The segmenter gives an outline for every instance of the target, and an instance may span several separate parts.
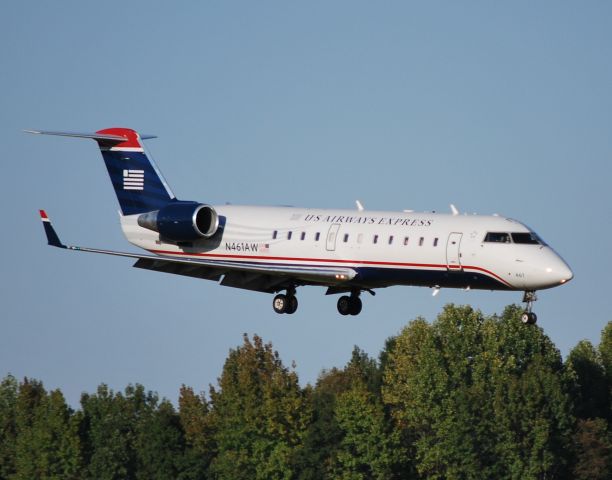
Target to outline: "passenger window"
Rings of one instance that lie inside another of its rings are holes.
[[[301,239],[302,241],[305,240],[306,233],[304,232],[302,232],[301,235]]]
[[[389,236],[388,244],[391,245],[393,242],[393,238],[394,238],[392,234],[391,236]]]
[[[288,231],[287,235],[287,239],[290,240],[291,240],[292,236],[292,231]]]
[[[405,237],[404,238],[404,246],[407,246],[409,242],[409,237],[407,236]]]
[[[512,239],[514,243],[519,244],[541,244],[538,238],[535,234],[529,233],[511,233]]]
[[[344,243],[347,243],[349,238],[349,234],[344,234],[344,238],[343,239]]]
[[[510,236],[508,233],[502,232],[488,232],[485,237],[484,242],[497,243],[511,243]]]
[[[436,247],[438,246],[438,238],[436,238],[438,237],[434,238],[433,246]]]
[[[315,237],[315,241],[317,241],[318,242],[320,238],[320,232],[316,232]]]
[[[424,237],[420,237],[419,242],[419,246],[423,246],[424,241]]]
[[[278,231],[276,230],[273,231],[272,239],[277,239]]]
[[[374,235],[373,239],[373,243],[376,244],[377,244],[378,240],[378,235]]]
[[[359,233],[361,234],[358,234],[357,241],[358,244],[361,244],[363,240],[363,234]]]

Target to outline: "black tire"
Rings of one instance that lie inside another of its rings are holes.
[[[360,298],[358,297],[350,297],[350,315],[356,316],[357,315],[362,311],[362,302]]]
[[[523,324],[527,324],[532,325],[536,324],[537,320],[537,315],[533,312],[529,312],[525,311],[521,316],[521,320]]]
[[[274,297],[273,302],[273,308],[276,313],[281,314],[286,312],[288,304],[287,297],[287,296],[283,294],[279,294]]]
[[[342,315],[346,316],[350,314],[351,310],[351,300],[349,296],[342,296],[338,299],[337,306],[338,312]]]
[[[292,314],[296,312],[298,308],[298,301],[296,297],[294,296],[288,296],[287,299],[287,304],[285,309],[285,313],[288,314]]]

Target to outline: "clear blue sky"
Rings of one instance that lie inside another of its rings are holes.
[[[598,342],[601,329],[612,317],[610,285],[612,222],[610,183],[612,176],[612,4],[603,2],[307,2],[31,2],[4,2],[0,8],[0,117],[2,204],[0,291],[0,373],[41,378],[49,388],[60,387],[75,406],[82,391],[92,391],[103,381],[118,390],[135,381],[175,401],[182,382],[204,391],[216,380],[229,349],[241,343],[242,332],[257,333],[274,344],[287,365],[295,360],[302,384],[315,381],[321,369],[345,364],[355,343],[376,357],[390,335],[419,314],[432,321],[446,302],[468,303],[490,314],[521,300],[521,293],[443,291],[433,299],[429,289],[394,287],[367,297],[360,317],[339,317],[333,297],[325,297],[323,288],[299,289],[300,309],[294,316],[274,315],[269,295],[224,288],[212,282],[132,269],[130,260],[48,249],[36,210],[46,208],[65,242],[119,250],[134,250],[119,232],[116,201],[95,142],[25,135],[24,128],[88,131],[121,125],[161,136],[148,144],[172,188],[182,198],[210,202],[352,208],[357,197],[368,209],[445,211],[452,202],[463,211],[502,214],[525,221],[556,249],[574,269],[575,279],[566,286],[542,292],[536,306],[540,324],[565,355],[583,337]]]

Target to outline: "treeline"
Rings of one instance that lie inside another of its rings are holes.
[[[606,325],[597,348],[587,341],[578,342],[564,363],[559,351],[539,327],[521,325],[519,307],[508,306],[502,315],[487,317],[469,307],[447,306],[432,324],[420,318],[409,323],[398,335],[389,339],[377,360],[355,347],[347,366],[323,371],[314,386],[301,387],[294,369],[285,366],[269,342],[245,335],[242,345],[230,351],[216,386],[205,395],[183,385],[177,407],[137,384],[117,393],[102,384],[94,394],[83,393],[78,411],[69,408],[60,390],[46,391],[41,381],[5,376],[0,386],[0,479],[66,478],[71,479],[418,479],[612,479],[612,321]]]

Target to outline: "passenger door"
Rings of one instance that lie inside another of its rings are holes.
[[[327,251],[335,251],[336,246],[336,242],[340,225],[341,224],[332,224],[328,232],[326,242],[326,247]]]
[[[454,232],[450,233],[448,238],[446,251],[447,265],[447,269],[451,271],[461,271],[462,267],[460,257],[460,245],[462,237],[462,233]]]

